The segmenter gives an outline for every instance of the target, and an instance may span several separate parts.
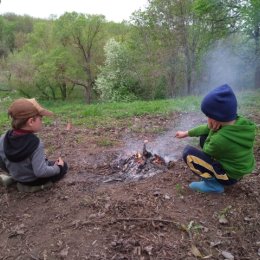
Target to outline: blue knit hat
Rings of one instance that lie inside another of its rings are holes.
[[[235,95],[232,89],[229,85],[225,84],[225,85],[220,86],[212,90],[206,95],[202,101],[201,105],[201,109],[204,114],[208,117],[221,122],[227,122],[236,119],[237,115],[237,100]]]

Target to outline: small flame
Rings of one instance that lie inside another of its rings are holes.
[[[164,159],[160,156],[156,154],[154,154],[154,158],[153,161],[152,159],[153,163],[164,165],[162,164],[166,164],[165,163]]]
[[[139,151],[136,155],[137,160],[138,159],[142,158],[142,155]]]
[[[144,160],[143,155],[139,152],[136,153],[134,159],[135,157],[135,163],[136,161],[139,165],[140,164],[144,163]]]

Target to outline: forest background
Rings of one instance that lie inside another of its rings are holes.
[[[228,82],[234,88],[239,90],[260,89],[260,0],[149,0],[145,10],[139,10],[133,13],[130,20],[119,23],[107,21],[104,15],[94,15],[73,12],[64,14],[59,17],[53,16],[47,19],[42,19],[8,13],[0,15],[0,91],[16,91],[21,96],[52,100],[83,100],[87,103],[144,100],[166,99],[186,95],[194,95],[203,93],[209,89]]]

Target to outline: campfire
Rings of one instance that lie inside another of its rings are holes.
[[[113,168],[117,170],[116,171],[120,173],[120,177],[122,180],[129,179],[143,179],[165,171],[172,167],[174,164],[172,161],[166,162],[164,158],[158,154],[154,154],[147,150],[147,141],[144,141],[143,148],[142,152],[138,152],[126,158],[122,158],[117,161]]]

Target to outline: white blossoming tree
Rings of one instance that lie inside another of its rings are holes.
[[[100,69],[101,71],[96,81],[96,89],[100,94],[102,100],[109,101],[129,101],[134,100],[138,97],[134,94],[134,89],[136,82],[134,78],[134,73],[131,69],[131,59],[128,50],[124,44],[120,43],[113,39],[110,39],[106,44],[104,48],[105,54],[106,59],[104,65]]]

